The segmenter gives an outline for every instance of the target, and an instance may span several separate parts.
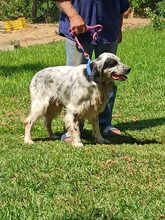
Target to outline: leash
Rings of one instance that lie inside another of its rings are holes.
[[[72,30],[71,29],[70,34],[75,40],[77,47],[80,48],[85,58],[86,60],[87,58],[87,65],[86,67],[88,76],[91,81],[92,79],[92,72],[90,66],[90,65],[92,62],[92,61],[89,56],[89,55],[84,49],[82,45],[78,39],[78,38],[74,30]],[[102,25],[98,24],[97,25],[91,26],[86,25],[86,30],[91,32],[92,38],[95,42],[97,39],[97,34],[102,31],[103,27]],[[95,32],[93,33],[90,31],[95,30]]]

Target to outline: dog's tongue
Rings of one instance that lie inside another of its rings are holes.
[[[111,76],[113,80],[117,80],[124,81],[128,78],[124,75],[118,75],[114,73],[112,73]]]

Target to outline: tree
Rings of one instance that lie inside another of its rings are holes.
[[[38,0],[33,0],[32,7],[32,21],[34,22],[36,20],[37,16],[37,12]]]

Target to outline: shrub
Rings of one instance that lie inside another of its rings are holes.
[[[156,3],[160,1],[161,0],[130,0],[130,3],[133,8],[134,8],[135,12],[142,13],[145,11],[143,9],[147,7],[151,8],[153,10],[155,7]]]
[[[0,5],[0,19],[3,20],[15,19],[22,16],[28,17],[31,12],[31,7],[29,3],[27,2],[29,1],[19,0],[1,0]]]
[[[153,11],[149,8],[147,8],[146,11],[147,16],[151,19],[151,22],[153,26],[155,29],[160,30],[165,29],[165,1],[160,1],[162,2],[158,2],[156,5],[155,11],[154,9]]]
[[[28,6],[24,0],[1,0],[0,5],[0,19],[3,20],[15,19],[19,17],[24,16],[27,14],[28,14],[29,7]]]
[[[37,21],[35,22],[41,21],[41,22],[45,21],[49,21],[49,22],[58,20],[59,12],[57,8],[55,7],[54,0],[46,0],[48,1],[42,0],[37,0],[37,5],[35,17],[33,13],[32,14],[33,2],[35,1],[27,0],[0,0],[0,20],[5,20],[16,19],[19,17],[23,16],[27,18],[28,18],[29,21]]]

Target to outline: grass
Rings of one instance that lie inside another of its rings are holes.
[[[133,67],[127,82],[118,84],[118,94],[115,105],[113,123],[123,131],[123,136],[119,138],[111,138],[111,145],[95,145],[92,140],[90,126],[86,124],[84,138],[85,148],[77,149],[59,141],[49,141],[40,137],[47,137],[41,119],[33,129],[33,136],[36,140],[34,145],[28,146],[23,143],[23,127],[20,121],[28,112],[30,102],[28,88],[31,79],[35,72],[47,66],[64,65],[65,61],[64,43],[60,42],[51,44],[19,49],[12,52],[0,52],[0,90],[1,94],[0,105],[0,136],[1,144],[0,165],[1,169],[0,180],[0,188],[1,192],[0,203],[1,209],[0,220],[31,220],[36,219],[43,220],[52,219],[63,220],[67,219],[72,220],[106,219],[119,220],[131,219],[138,220],[148,219],[155,220],[165,218],[165,138],[164,134],[165,128],[165,121],[164,112],[165,106],[164,79],[164,51],[163,47],[165,32],[157,32],[150,28],[144,28],[125,31],[123,43],[119,48],[118,54],[124,62]],[[63,123],[60,117],[54,121],[53,128],[58,133],[63,133]]]

